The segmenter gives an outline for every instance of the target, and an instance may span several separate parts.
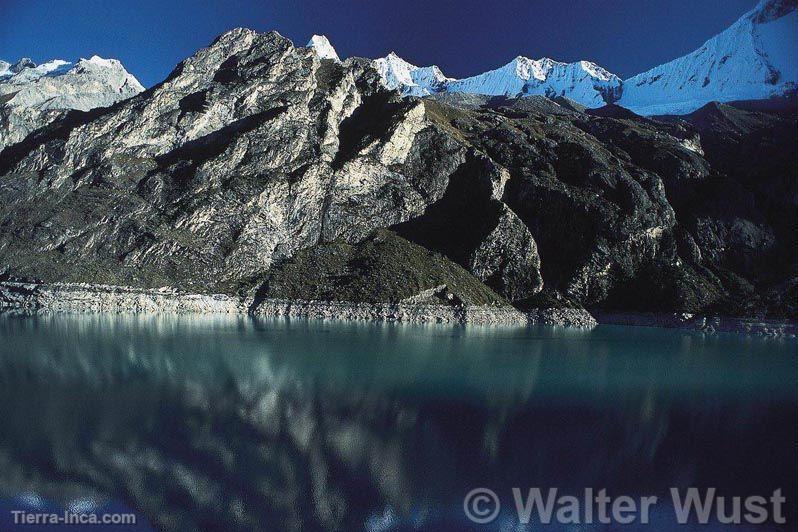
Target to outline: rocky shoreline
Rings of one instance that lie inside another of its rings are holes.
[[[59,283],[47,284],[16,282],[1,282],[0,287],[0,308],[10,308],[31,311],[64,312],[109,313],[236,313],[246,312],[247,308],[242,299],[224,295],[208,295],[190,294],[169,288],[149,289],[82,283]]]
[[[407,322],[486,325],[506,325],[521,326],[538,324],[589,328],[596,325],[595,319],[586,311],[579,309],[543,309],[524,312],[508,307],[485,305],[466,305],[458,306],[408,302],[396,303],[367,303],[276,299],[267,299],[256,302],[246,297],[236,297],[222,294],[208,295],[191,294],[170,288],[148,289],[81,283],[61,283],[47,284],[16,282],[1,282],[0,287],[0,309],[11,309],[35,312],[94,313],[214,313],[314,319],[332,319],[354,321]]]
[[[527,315],[512,308],[470,305],[466,306],[453,306],[429,304],[400,303],[396,304],[386,303],[382,304],[326,301],[286,300],[263,300],[251,313],[255,315],[266,316],[317,319],[332,319],[352,321],[404,322],[487,325],[514,325],[523,326],[528,323]]]
[[[459,324],[494,326],[516,326],[537,325],[592,328],[599,324],[672,328],[698,331],[709,334],[722,332],[793,339],[798,338],[798,323],[788,321],[711,317],[688,314],[641,314],[594,312],[573,308],[544,308],[522,311],[512,308],[493,305],[449,305],[424,302],[374,303],[288,299],[266,299],[256,302],[250,297],[239,297],[222,294],[194,294],[167,287],[152,289],[82,283],[56,283],[50,284],[5,281],[0,283],[0,311],[50,312],[57,313],[182,313],[217,314],[249,314],[255,316],[326,320]]]

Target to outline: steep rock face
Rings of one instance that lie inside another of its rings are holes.
[[[466,105],[457,107],[456,98],[448,97],[446,105],[428,100],[432,117],[451,128],[509,173],[501,199],[527,225],[540,251],[542,275],[547,289],[517,305],[548,305],[558,301],[601,308],[646,311],[712,311],[741,314],[790,314],[789,304],[773,303],[768,291],[790,293],[780,288],[795,277],[796,257],[790,250],[795,237],[786,228],[794,218],[793,193],[787,184],[794,182],[794,156],[785,146],[797,138],[794,120],[735,110],[726,113],[722,123],[659,122],[610,106],[590,115],[535,98],[484,100],[481,107],[466,97]],[[772,159],[768,164],[757,164],[756,152]]]
[[[0,150],[6,146],[20,141],[33,131],[64,115],[69,110],[88,111],[95,108],[106,107],[137,94],[144,90],[140,83],[116,60],[94,56],[89,59],[82,59],[75,64],[59,60],[53,61],[36,66],[30,59],[23,59],[13,65],[0,61]]]
[[[701,136],[706,158],[717,171],[718,176],[696,191],[692,202],[694,235],[704,254],[736,276],[769,284],[771,289],[761,296],[767,306],[795,316],[798,279],[798,201],[798,182],[796,175],[798,160],[794,147],[798,133],[798,121],[795,116],[783,116],[741,110],[727,105],[712,103],[685,117]]]
[[[536,242],[520,218],[502,201],[509,176],[507,171],[480,152],[472,150],[466,163],[452,176],[449,186],[441,200],[427,208],[423,216],[410,220],[394,227],[399,234],[430,249],[440,252],[468,269],[478,278],[510,300],[515,301],[530,297],[539,291],[543,285],[540,269],[541,265]],[[443,108],[428,105],[428,111],[434,121]]]
[[[72,115],[3,152],[0,169],[5,185],[0,192],[0,217],[11,230],[0,233],[0,259],[9,274],[49,281],[86,281],[138,286],[170,285],[201,292],[249,290],[256,286],[274,264],[316,244],[339,241],[356,244],[377,228],[398,224],[419,216],[446,193],[451,177],[473,157],[465,145],[427,120],[423,103],[404,99],[380,86],[378,74],[366,60],[351,59],[342,64],[323,60],[309,48],[296,48],[279,34],[237,29],[220,36],[214,43],[180,64],[164,83],[108,109]],[[508,254],[505,260],[511,264],[520,260]],[[528,253],[522,260],[538,260]]]
[[[696,51],[626,80],[623,86],[623,94],[618,103],[643,115],[682,114],[691,112],[711,101],[725,101],[763,99],[798,89],[798,63],[795,59],[795,51],[798,47],[798,3],[794,0],[761,0],[757,6],[724,31],[706,42]]]

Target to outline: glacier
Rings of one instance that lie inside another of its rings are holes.
[[[600,107],[613,100],[618,93],[621,85],[620,78],[592,62],[584,61],[565,63],[546,58],[535,60],[520,56],[503,67],[472,77],[454,81],[447,84],[445,91],[498,96],[516,96],[539,95],[552,97],[563,96],[591,108]]]

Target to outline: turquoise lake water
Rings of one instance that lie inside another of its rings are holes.
[[[677,526],[668,489],[711,488],[729,496],[769,495],[779,488],[787,499],[788,524],[798,491],[798,341],[636,327],[602,326],[590,331],[555,328],[496,328],[314,322],[211,316],[0,316],[0,530],[7,529],[10,510],[63,509],[136,512],[137,525],[108,527],[116,530],[536,530],[538,526],[518,523],[511,488],[556,488],[563,494],[581,495],[586,488],[603,489],[614,495],[659,496],[650,525],[617,526],[620,530],[792,530],[789,524]],[[501,510],[490,524],[480,525],[466,519],[462,500],[471,489],[485,487],[499,495]],[[615,525],[546,526],[550,530],[616,530]]]

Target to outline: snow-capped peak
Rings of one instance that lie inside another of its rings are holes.
[[[117,60],[113,59],[106,59],[101,57],[97,55],[93,55],[90,59],[83,59],[82,57],[78,64],[89,64],[94,65],[98,67],[105,68],[117,68],[121,67],[121,63]]]
[[[392,51],[386,57],[375,60],[377,68],[385,82],[386,86],[391,89],[394,89],[401,86],[415,86],[411,73],[419,68],[404,60]]]
[[[469,78],[459,79],[447,78],[437,66],[419,67],[404,60],[392,51],[387,56],[373,61],[387,89],[399,89],[404,95],[421,96],[444,92],[456,92],[489,95],[515,96],[536,94],[554,96],[565,96],[589,107],[601,107],[617,95],[621,82],[619,78],[592,62],[561,63],[546,57],[536,60],[523,56],[518,56],[504,66]]]
[[[425,96],[442,91],[446,84],[453,80],[445,76],[437,66],[419,67],[412,64],[399,57],[395,52],[390,52],[386,57],[377,59],[374,62],[385,86],[390,89],[399,89],[404,95]]]
[[[120,62],[115,59],[105,59],[95,55],[88,59],[81,59],[76,63],[58,59],[52,60],[38,65],[28,58],[24,58],[11,65],[4,61],[0,62],[0,80],[6,87],[27,85],[43,78],[55,78],[67,75],[72,76],[67,79],[88,79],[86,73],[90,72],[93,77],[99,81],[107,82],[112,85],[123,84],[139,93],[144,89],[135,77],[128,73]]]
[[[326,36],[320,35],[313,35],[307,45],[307,47],[312,48],[321,59],[331,59],[337,61],[341,61],[336,51]]]
[[[798,63],[795,56],[798,45],[798,2],[794,0],[761,0],[754,9],[745,14],[727,29],[707,41],[696,51],[626,80],[619,104],[639,114],[676,114],[689,113],[712,101],[724,102],[737,100],[764,99],[798,89]]]
[[[589,61],[570,63],[559,62],[546,57],[536,60],[523,56],[518,56],[511,62],[497,69],[475,76],[447,83],[446,91],[491,95],[515,96],[530,95],[564,96],[589,107],[599,107],[604,105],[618,93],[621,83],[621,79]]]

